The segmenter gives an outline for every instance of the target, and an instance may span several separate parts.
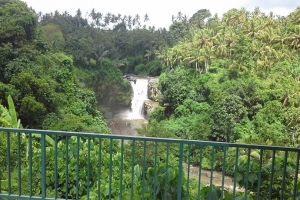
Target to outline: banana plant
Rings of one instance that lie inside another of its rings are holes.
[[[8,103],[8,110],[5,106],[1,105],[0,106],[0,126],[4,127],[13,128],[20,128],[22,127],[19,119],[17,119],[17,113],[15,109],[14,103],[12,97],[9,95],[7,99]],[[8,186],[8,180],[0,180],[1,184],[1,188],[7,188]],[[17,182],[14,180],[11,181],[12,186],[17,186]],[[2,192],[5,192],[3,189]]]
[[[8,109],[2,105],[0,105],[0,126],[12,128],[21,128],[22,126],[20,122],[20,119],[17,119],[17,114],[12,97],[9,95],[7,99],[8,103]]]

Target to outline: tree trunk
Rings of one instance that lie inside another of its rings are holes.
[[[207,74],[209,70],[209,61],[206,57],[205,62],[205,70]]]

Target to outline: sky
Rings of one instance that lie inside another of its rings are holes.
[[[189,18],[200,9],[208,9],[213,16],[216,12],[220,18],[224,13],[233,8],[239,9],[244,7],[249,11],[253,11],[255,7],[259,6],[262,11],[268,14],[271,10],[275,14],[286,16],[300,6],[300,0],[105,0],[107,1],[99,0],[21,0],[27,3],[28,6],[33,8],[36,12],[49,13],[58,10],[59,12],[68,11],[73,16],[79,7],[84,16],[94,8],[96,11],[104,14],[109,13],[135,16],[137,14],[143,16],[147,13],[150,19],[147,23],[147,26],[155,26],[156,28],[163,27],[168,28],[172,23],[172,15],[177,16],[178,11],[184,14]]]

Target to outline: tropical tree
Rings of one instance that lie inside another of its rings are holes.
[[[144,22],[145,22],[149,21],[149,17],[147,13],[146,13],[144,17]]]
[[[192,26],[196,26],[194,27],[200,28],[200,29],[205,27],[205,21],[207,21],[211,16],[211,14],[209,10],[205,9],[200,9],[202,10],[199,10],[195,13],[193,15],[189,20],[189,24]]]
[[[20,1],[2,1],[0,9],[0,27],[1,25],[0,34],[0,43],[3,44],[11,43],[15,46],[21,46],[22,44],[32,40],[36,37],[37,18],[33,12],[28,8],[24,2]]]
[[[109,50],[105,50],[105,49],[104,45],[100,44],[96,45],[95,46],[95,52],[93,54],[94,59],[95,57],[96,62],[100,62],[109,52]]]
[[[234,130],[235,125],[243,120],[247,113],[245,108],[242,103],[242,99],[238,96],[234,95],[229,95],[231,96],[228,96],[217,104],[212,115],[214,119],[213,132],[212,136],[211,134],[211,139],[213,140],[227,142],[235,142],[240,136],[238,132],[237,134]]]
[[[229,54],[228,51],[226,42],[224,36],[220,34],[217,34],[214,38],[214,46],[213,46],[215,54],[217,58],[221,58],[227,56]]]
[[[297,26],[294,26],[289,34],[289,36],[288,40],[290,41],[290,45],[293,49],[297,49],[297,51],[300,47],[300,25],[295,25]]]

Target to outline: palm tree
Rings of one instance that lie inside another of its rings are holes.
[[[262,68],[267,72],[275,63],[279,61],[279,55],[275,49],[271,46],[266,45],[260,41],[256,40],[255,39],[252,43],[252,48],[254,52],[254,58],[256,58],[256,65],[257,69]]]
[[[292,12],[288,17],[289,24],[290,23],[293,25],[299,25],[300,23],[300,6],[298,6],[295,11]]]
[[[168,49],[166,48],[162,48],[164,49],[157,50],[155,53],[156,57],[160,60],[162,64],[165,64],[166,63],[166,59],[167,55],[166,57]]]
[[[246,17],[247,13],[245,10],[245,8],[240,9],[242,10],[232,9],[229,11],[228,10],[227,26],[233,26],[237,28],[243,21]]]
[[[205,70],[206,74],[209,70],[209,68],[210,62],[213,57],[214,48],[212,44],[213,43],[208,43],[208,45],[204,45],[206,46],[199,51],[203,50],[202,51],[202,54],[204,58]]]
[[[105,50],[105,46],[101,44],[99,45],[95,45],[95,52],[93,54],[96,61],[96,62],[100,62],[109,52],[108,50]]]
[[[92,21],[95,21],[96,19],[96,9],[95,11],[94,7],[89,15],[92,19]]]
[[[112,14],[111,13],[107,13],[104,18],[104,21],[106,26],[109,25],[109,24],[111,21]]]
[[[130,16],[128,16],[127,25],[131,31],[132,23],[132,16],[128,15]]]
[[[146,50],[145,58],[146,56],[149,63],[150,58],[154,53],[154,51],[150,50]]]
[[[245,66],[243,61],[238,60],[234,60],[229,66],[228,68],[229,72],[231,70],[248,71],[248,68]]]
[[[213,16],[213,17],[208,20],[206,24],[206,27],[210,29],[217,30],[219,28],[220,20],[217,13]]]
[[[173,64],[177,63],[178,68],[181,64],[183,60],[183,52],[184,50],[181,45],[177,45],[175,46],[171,49],[171,54],[173,55],[172,58],[173,58],[172,62]]]
[[[289,36],[288,40],[290,41],[290,46],[294,49],[299,49],[300,47],[300,25],[295,25],[292,30],[292,31]]]
[[[116,20],[116,16],[113,14],[112,14],[110,19],[110,23],[116,23],[117,21]]]
[[[75,16],[77,24],[77,27],[81,27],[82,26],[81,22],[82,18],[82,13],[80,9],[79,8],[76,12],[76,16]]]
[[[277,41],[278,37],[279,38],[277,34],[276,35],[276,31],[272,28],[273,27],[267,26],[267,28],[263,29],[258,31],[257,36],[260,39],[268,45],[270,45]]]
[[[102,13],[98,13],[100,12],[96,13],[95,20],[95,24],[98,26],[96,27],[100,27],[102,18],[103,17]]]
[[[291,78],[288,78],[284,80],[283,79],[281,83],[284,87],[283,93],[281,99],[283,106],[287,106],[289,104],[294,104],[291,106],[295,107],[299,107],[300,102],[299,99],[299,85],[295,80]]]
[[[69,15],[68,11],[64,11],[63,13],[63,17],[68,17],[70,14]]]
[[[194,43],[195,46],[198,47],[202,48],[203,47],[208,43],[212,42],[213,32],[212,30],[206,29],[201,29],[201,30],[196,32],[196,34],[193,39]]]
[[[224,36],[225,35],[217,34],[214,38],[214,51],[216,56],[218,57],[222,57],[229,54],[228,53],[226,42]]]
[[[195,64],[195,69],[197,73],[199,70],[200,75],[201,74],[203,70],[200,70],[199,65],[199,63],[203,62],[204,58],[201,51],[200,52],[200,48],[197,48],[192,47],[188,48],[191,49],[187,52],[187,56],[182,60],[188,60],[190,64]]]
[[[145,22],[149,21],[149,17],[147,13],[146,13],[144,17],[144,22]]]
[[[141,27],[140,18],[140,17],[137,13],[134,19],[135,21],[135,23],[139,29],[140,25]]]
[[[117,22],[118,21],[122,20],[122,16],[119,12],[116,18]]]
[[[250,22],[250,26],[248,30],[247,29],[248,34],[247,35],[253,38],[254,37],[255,37],[258,32],[262,27],[259,25],[261,24],[256,22],[259,20],[255,19],[252,19]]]
[[[263,14],[260,9],[259,7],[255,7],[254,11],[251,13],[253,18],[257,18],[263,15]]]
[[[229,58],[231,59],[232,57],[233,47],[235,43],[237,36],[237,35],[234,29],[230,27],[228,28],[226,28],[226,31],[224,28],[224,33],[225,31],[224,36],[226,38],[224,38],[226,42],[226,46],[229,50],[228,49],[229,53]]]
[[[55,10],[54,15],[54,17],[59,17],[60,14],[58,10]]]
[[[223,14],[222,22],[227,26],[233,26],[237,17],[236,13],[236,9],[231,9],[233,10],[230,10],[227,12]]]
[[[278,54],[278,59],[281,60],[291,61],[292,59],[296,57],[297,52],[295,51],[293,51],[288,47],[284,45],[285,46],[281,46],[283,47],[277,52]]]
[[[123,23],[127,22],[128,20],[128,16],[126,15],[124,15],[122,19],[121,19]]]
[[[179,20],[177,21],[182,21],[183,17],[183,14],[180,12],[178,12],[178,13],[175,21]]]
[[[80,9],[79,8],[76,12],[76,17],[81,18],[82,17],[82,13]]]
[[[277,33],[278,37],[277,37],[276,41],[282,43],[280,44],[284,44],[288,39],[289,38],[287,32],[287,28],[283,25],[279,25],[277,29]]]
[[[173,61],[173,55],[171,51],[169,50],[167,50],[165,56],[165,60],[166,66],[170,68],[171,70],[173,67],[173,63],[174,59]]]

